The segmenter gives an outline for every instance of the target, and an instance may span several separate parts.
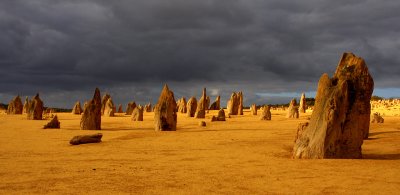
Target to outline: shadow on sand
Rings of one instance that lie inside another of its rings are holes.
[[[382,132],[379,132],[369,133],[369,137],[383,134],[396,133],[400,133],[400,131],[386,131]]]
[[[399,160],[400,158],[400,154],[363,154],[363,159],[382,160]]]

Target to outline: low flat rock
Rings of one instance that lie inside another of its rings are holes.
[[[103,135],[102,133],[96,133],[98,134],[86,135],[79,135],[74,137],[70,140],[70,144],[72,145],[76,145],[92,143],[97,143],[101,142],[101,139]]]

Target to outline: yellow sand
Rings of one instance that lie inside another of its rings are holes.
[[[25,115],[10,116],[0,113],[0,194],[64,193],[71,194],[105,194],[126,193],[149,194],[264,194],[268,193],[291,194],[320,193],[373,194],[399,194],[400,187],[400,117],[385,117],[385,124],[371,124],[370,139],[365,141],[363,147],[364,159],[354,160],[295,160],[290,158],[297,124],[306,120],[310,113],[301,115],[300,119],[285,119],[285,112],[272,110],[272,121],[260,121],[258,116],[252,116],[247,109],[243,116],[234,116],[226,122],[209,122],[212,115],[217,115],[216,110],[207,114],[207,127],[198,127],[199,119],[188,118],[184,115],[178,114],[178,130],[174,132],[155,132],[153,126],[153,113],[144,113],[144,122],[130,122],[130,116],[102,117],[102,131],[79,131],[80,116],[64,113],[58,114],[62,128],[57,130],[41,129],[48,120],[37,121],[27,120]],[[73,146],[69,145],[69,140],[76,135],[98,133],[104,134],[102,143]]]

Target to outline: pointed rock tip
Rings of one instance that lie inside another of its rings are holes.
[[[39,97],[39,93],[38,93],[32,98],[34,99],[38,99]]]
[[[163,89],[164,90],[165,89],[169,90],[169,88],[167,84],[164,84]]]
[[[100,92],[99,88],[96,87],[95,92],[93,98],[100,98]]]

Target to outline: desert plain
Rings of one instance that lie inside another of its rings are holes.
[[[0,115],[0,194],[115,194],[211,194],[399,194],[400,188],[400,108],[396,107],[390,110],[379,109],[385,120],[384,124],[371,123],[369,137],[362,145],[362,159],[292,159],[292,152],[297,125],[308,120],[312,111],[308,110],[297,119],[286,119],[284,110],[272,110],[272,121],[261,121],[258,116],[251,115],[249,110],[244,110],[244,115],[232,116],[224,122],[210,122],[212,116],[219,111],[209,111],[204,119],[189,118],[184,114],[178,113],[177,130],[168,132],[162,131],[154,131],[154,112],[144,112],[144,121],[131,121],[131,116],[117,113],[115,117],[102,117],[102,130],[78,130],[81,116],[68,113],[56,113],[62,125],[60,129],[41,129],[49,120],[27,120],[25,115],[6,115],[3,111]],[[102,142],[98,143],[73,146],[68,142],[75,135],[93,134],[99,132],[103,134]],[[199,121],[206,121],[207,127],[198,126]]]

